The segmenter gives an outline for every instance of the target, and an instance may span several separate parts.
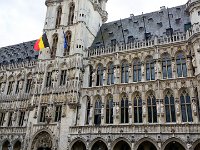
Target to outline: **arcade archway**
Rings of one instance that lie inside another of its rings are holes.
[[[18,141],[14,144],[13,149],[14,150],[21,150],[21,143],[22,142]]]
[[[122,140],[122,141],[117,142],[113,149],[114,150],[131,150],[131,148],[128,143]]]
[[[198,143],[194,149],[195,150],[200,150],[200,142],[199,145]]]
[[[164,150],[185,150],[185,148],[179,143],[175,141],[168,143],[165,148]]]
[[[9,141],[5,141],[2,146],[2,150],[9,150],[11,146],[10,147],[10,142]]]
[[[96,142],[95,141],[94,145],[93,145],[91,150],[108,150],[107,146],[106,145],[103,141],[100,140]]]
[[[84,143],[83,142],[79,140],[80,141],[75,142],[73,145],[71,150],[86,150],[86,147]]]
[[[31,150],[52,150],[52,140],[51,135],[47,132],[43,131],[39,133],[34,139],[32,143],[32,145]]]
[[[145,142],[142,142],[139,146],[137,150],[157,150],[155,146],[155,145],[148,141],[143,141]]]

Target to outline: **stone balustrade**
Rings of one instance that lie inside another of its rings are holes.
[[[0,135],[7,134],[5,135],[12,134],[16,134],[14,135],[19,134],[25,134],[26,133],[26,129],[28,128],[25,127],[0,127]]]
[[[18,94],[4,95],[0,95],[0,102],[11,101],[20,100],[18,101],[22,100],[26,100],[30,99],[32,95],[31,94],[21,93],[23,94]]]
[[[194,35],[198,33],[200,33],[200,24],[198,23],[196,24],[195,24],[187,31],[186,36],[188,39]]]
[[[124,44],[124,43],[116,45],[117,46],[109,46],[105,48],[101,47],[102,48],[92,49],[88,50],[88,56],[91,57],[106,55],[113,53],[121,52],[132,51],[137,51],[139,49],[143,49],[156,46],[167,44],[177,43],[178,42],[182,42],[186,40],[186,35],[184,34],[175,34],[171,37],[172,36],[160,37],[161,38],[155,37],[154,39],[147,41],[139,41],[137,42]]]
[[[27,66],[27,68],[31,67],[29,68],[35,67],[37,62],[35,61],[29,61],[31,62],[26,61],[28,62],[16,63],[5,65],[0,65],[0,71],[12,70],[15,69],[22,68],[26,68]]]
[[[159,124],[154,124],[150,125],[146,124],[148,125],[112,125],[94,126],[82,126],[70,127],[70,134],[101,134],[106,134],[110,133],[115,134],[120,134],[124,133],[129,134],[135,133],[136,134],[155,133],[195,133],[199,133],[200,131],[200,124]]]

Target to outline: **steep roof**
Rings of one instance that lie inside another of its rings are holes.
[[[38,57],[39,53],[35,51],[34,52],[33,46],[35,42],[35,40],[33,41],[31,41],[18,44],[10,46],[0,48],[0,65],[5,65],[13,63],[18,63],[26,61],[35,61]]]
[[[91,48],[95,48],[101,46],[103,46],[103,40],[105,44],[105,46],[107,46],[111,45],[111,40],[115,39],[117,43],[121,43],[125,41],[124,40],[122,32],[122,26],[123,28],[124,35],[125,39],[126,44],[127,42],[129,37],[133,36],[131,37],[136,41],[141,41],[145,39],[145,32],[144,24],[145,22],[146,32],[150,34],[146,35],[150,37],[148,38],[152,38],[155,36],[161,37],[167,35],[170,27],[169,22],[170,19],[171,27],[173,30],[173,34],[180,33],[185,33],[189,25],[190,27],[190,20],[189,16],[186,11],[186,6],[184,5],[180,5],[182,6],[179,6],[167,9],[164,6],[161,10],[137,16],[129,16],[131,17],[125,19],[107,23],[102,25],[100,30],[97,35],[91,47]]]

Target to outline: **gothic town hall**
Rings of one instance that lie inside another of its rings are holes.
[[[44,25],[44,29],[50,46],[40,51],[34,51],[33,46],[36,40],[0,48],[0,150],[7,150],[200,150],[200,0],[190,0],[185,4],[171,8],[162,7],[157,11],[137,16],[131,15],[127,18],[106,23],[108,15],[106,11],[107,0],[46,0],[47,11]],[[64,32],[68,43],[67,48],[63,47],[64,39]]]

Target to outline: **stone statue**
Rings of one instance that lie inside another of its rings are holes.
[[[92,81],[96,80],[95,79],[95,75],[96,75],[94,71],[92,74]]]

